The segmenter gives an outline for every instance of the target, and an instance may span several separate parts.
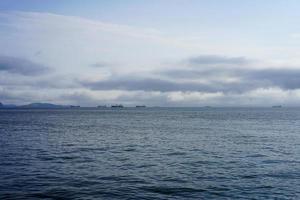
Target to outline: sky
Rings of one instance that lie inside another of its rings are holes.
[[[67,105],[95,106],[100,105],[123,104],[127,106],[141,105],[154,106],[270,106],[275,105],[300,106],[300,2],[296,0],[253,0],[249,1],[231,0],[222,1],[216,0],[128,0],[124,1],[118,0],[103,1],[96,0],[0,0],[0,103],[20,105],[35,102],[44,102]]]

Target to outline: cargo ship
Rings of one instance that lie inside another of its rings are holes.
[[[112,105],[111,108],[123,108],[124,106],[120,104],[116,104],[118,105]]]

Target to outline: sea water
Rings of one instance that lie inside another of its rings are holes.
[[[0,110],[0,199],[300,199],[300,108],[156,108],[82,109],[44,109],[4,109]]]

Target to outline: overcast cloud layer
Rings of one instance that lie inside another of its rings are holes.
[[[136,27],[102,22],[79,17],[37,12],[14,12],[0,12],[0,43],[1,47],[0,52],[0,102],[6,103],[23,104],[33,102],[47,102],[61,104],[79,104],[83,106],[91,106],[120,103],[127,105],[145,104],[151,106],[203,106],[207,105],[220,106],[268,106],[280,104],[294,106],[300,106],[300,65],[297,60],[285,59],[276,60],[269,51],[262,55],[260,46],[252,46],[249,51],[236,48],[239,44],[232,40],[230,45],[212,43],[205,39],[196,39],[187,35],[185,38],[167,34],[157,29]]]
[[[42,74],[46,72],[47,72],[48,68],[45,67],[36,63],[30,61],[30,60],[20,58],[5,56],[1,56],[0,54],[0,71],[5,71],[11,73],[26,75],[30,76]]]

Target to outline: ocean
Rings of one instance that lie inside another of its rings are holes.
[[[90,109],[82,108],[78,109],[0,109],[0,199],[110,199],[300,199],[300,108],[121,108]]]

